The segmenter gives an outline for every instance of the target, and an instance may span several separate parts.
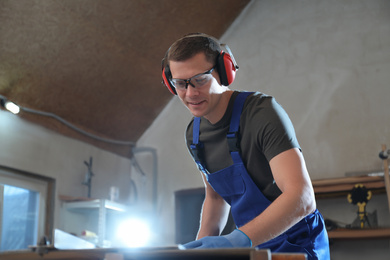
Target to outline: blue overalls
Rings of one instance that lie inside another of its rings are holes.
[[[199,168],[205,175],[208,182],[218,194],[224,198],[227,203],[231,206],[231,212],[237,228],[242,226],[250,221],[263,212],[271,203],[263,194],[253,181],[247,171],[244,165],[240,155],[238,136],[240,118],[243,106],[246,99],[250,92],[240,92],[235,101],[229,130],[227,137],[231,156],[233,160],[234,164],[222,170],[210,174],[202,163],[202,144],[199,140],[200,117],[194,117],[193,134],[193,143],[191,146],[192,153]],[[265,243],[256,246],[256,248],[267,248],[274,252],[297,252],[306,253],[309,259],[317,259],[326,260],[330,259],[328,238],[323,219],[317,209],[315,212],[307,216],[284,233],[273,239]]]

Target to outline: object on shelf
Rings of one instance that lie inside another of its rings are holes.
[[[119,188],[115,186],[111,186],[110,188],[109,197],[111,201],[117,202],[119,198]]]
[[[381,158],[383,162],[384,176],[384,180],[387,193],[388,204],[389,208],[389,213],[390,211],[390,184],[389,165],[389,154],[390,148],[388,151],[385,144],[382,144],[382,150],[379,154],[380,160]]]
[[[91,249],[96,248],[94,244],[77,237],[73,235],[58,229],[55,229],[54,240],[54,247],[57,249],[63,249],[61,250],[68,249]]]
[[[376,210],[371,213],[367,212],[366,213],[366,219],[369,224],[368,226],[364,226],[364,229],[373,228],[378,228],[378,223],[377,212]],[[346,224],[346,228],[355,229],[362,229],[361,226],[361,220],[359,216],[357,216],[353,222],[351,224],[347,225]]]
[[[355,186],[348,195],[347,198],[349,203],[353,204],[358,206],[358,212],[357,212],[360,223],[360,228],[364,228],[367,223],[368,227],[372,226],[371,225],[367,216],[366,207],[366,206],[368,202],[371,198],[372,196],[372,192],[366,188],[363,184],[356,184]]]
[[[97,234],[91,231],[87,230],[83,230],[81,233],[80,239],[81,238],[87,241],[96,245],[98,245],[98,238]]]
[[[346,172],[345,175],[347,177],[368,177],[366,176],[373,177],[377,177],[375,176],[383,177],[384,175],[384,170],[382,169],[376,169],[378,170],[364,171],[358,171]]]
[[[324,220],[327,231],[330,231],[335,230],[341,228],[346,228],[347,224],[339,222],[339,221],[327,218],[324,219]]]
[[[92,171],[92,165],[93,159],[91,156],[89,162],[85,161],[84,160],[84,164],[87,166],[87,170],[84,181],[80,184],[87,186],[88,190],[87,194],[88,198],[91,198],[91,194],[92,178],[94,175],[94,173]]]

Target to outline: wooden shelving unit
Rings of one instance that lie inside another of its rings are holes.
[[[362,184],[375,194],[386,193],[385,182],[383,176],[359,176],[355,177],[348,177],[316,180],[312,181],[317,201],[318,200],[336,198],[346,198],[356,184]],[[197,216],[196,220],[193,216],[197,214],[189,214],[193,217],[188,217],[186,213],[181,217],[180,212],[188,213],[188,210],[182,210],[185,205],[191,205],[192,210],[195,202],[199,204],[195,211],[200,210],[200,208],[204,198],[204,188],[195,188],[193,189],[189,189],[177,191],[175,194],[176,202],[176,231],[177,243],[182,243],[181,239],[184,239],[183,234],[191,234],[190,237],[196,236],[199,220]],[[344,240],[357,239],[390,239],[390,227],[388,228],[362,229],[340,229],[329,231],[328,234],[330,239]],[[193,234],[186,229],[183,233],[183,227],[187,228],[194,226]],[[192,199],[188,202],[188,198]],[[195,201],[191,200],[195,197]]]
[[[312,181],[315,194],[317,199],[337,197],[347,196],[347,195],[352,189],[356,184],[363,184],[366,188],[370,190],[374,193],[386,193],[385,183],[384,181],[384,177],[380,176],[358,176],[356,177],[349,177],[328,179],[314,180]]]
[[[317,199],[322,199],[342,197],[346,197],[348,194],[356,184],[362,184],[373,193],[386,193],[385,181],[383,176],[359,176],[355,177],[350,177],[316,180],[312,181],[315,194]],[[338,239],[342,240],[353,239],[390,239],[390,228],[356,229],[347,229],[342,228],[330,231],[328,233],[330,239]]]
[[[97,222],[95,227],[90,226],[90,230],[96,233],[98,237],[97,245],[100,247],[106,247],[105,242],[108,236],[107,231],[111,226],[115,216],[119,216],[122,214],[130,213],[131,209],[126,206],[116,202],[108,200],[103,200],[96,199],[94,200],[87,200],[64,202],[64,210],[63,215],[70,217],[69,213],[74,212],[77,216],[81,216],[85,217],[88,224]],[[64,221],[68,221],[68,218],[64,217]],[[76,223],[72,226],[76,226],[80,223]],[[84,228],[79,229],[80,231],[86,229]],[[64,230],[68,232],[71,230]]]

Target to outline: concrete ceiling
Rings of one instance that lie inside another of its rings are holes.
[[[24,107],[55,114],[79,128],[103,138],[136,142],[172,97],[161,83],[161,59],[172,42],[183,35],[192,32],[203,32],[219,37],[224,33],[250,0],[77,0],[0,0],[0,94]],[[131,149],[127,146],[111,144],[93,139],[77,132],[55,119],[21,111],[19,116],[34,123],[41,125],[63,135],[83,141],[125,157],[129,157]]]

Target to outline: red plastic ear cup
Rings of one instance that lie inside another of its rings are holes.
[[[221,83],[222,85],[227,86],[228,86],[233,83],[234,79],[235,79],[236,69],[231,57],[228,53],[221,51],[217,61],[217,69],[220,77]]]
[[[170,71],[169,66],[165,66],[162,72],[162,76],[164,84],[165,84],[168,89],[172,94],[177,95],[177,93],[175,89],[171,84],[169,80],[169,79],[171,76],[171,75]]]

